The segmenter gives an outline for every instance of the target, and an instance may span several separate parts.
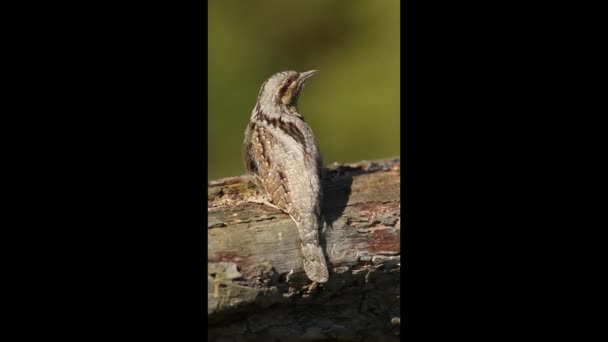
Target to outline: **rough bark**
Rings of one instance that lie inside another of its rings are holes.
[[[327,256],[330,278],[327,283],[312,287],[303,270],[299,238],[295,224],[286,214],[265,205],[248,202],[250,198],[260,194],[247,175],[208,182],[208,301],[209,339],[215,341],[244,341],[258,338],[270,341],[299,336],[304,339],[364,340],[373,337],[388,340],[398,340],[400,287],[400,159],[394,159],[352,164],[335,164],[328,168],[324,178],[324,197],[323,209],[329,225],[322,236],[322,244]]]

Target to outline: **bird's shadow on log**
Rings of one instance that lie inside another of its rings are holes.
[[[353,180],[352,174],[348,173],[343,173],[340,168],[336,170],[326,171],[323,181],[323,199],[322,208],[323,214],[326,224],[331,228],[336,220],[341,217],[347,205],[351,192],[351,188]]]
[[[378,171],[371,169],[365,169],[360,166],[341,165],[333,169],[325,169],[323,173],[323,201],[322,208],[324,219],[328,229],[334,228],[334,224],[343,214],[348,204],[352,189],[353,179],[356,176],[368,173],[372,173]],[[327,251],[327,243],[325,234],[320,234],[320,243],[325,254],[326,260],[330,260]]]
[[[333,226],[333,223],[341,217],[349,201],[354,176],[373,172],[375,171],[367,171],[360,167],[347,166],[343,165],[337,168],[324,170],[323,179],[323,193],[324,193],[322,206],[324,218],[328,226]]]

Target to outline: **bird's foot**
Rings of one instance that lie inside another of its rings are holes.
[[[305,291],[303,295],[304,299],[305,298],[309,297],[314,290],[318,287],[318,283],[315,281],[314,281],[309,285],[307,286]]]
[[[265,205],[280,211],[282,211],[280,208],[268,201],[267,197],[262,195],[258,195],[260,196],[256,196],[247,198],[247,202]]]

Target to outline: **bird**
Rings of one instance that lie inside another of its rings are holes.
[[[261,87],[245,133],[243,145],[243,160],[247,171],[255,183],[265,194],[265,203],[279,209],[289,215],[298,229],[303,260],[303,267],[307,276],[314,284],[327,282],[329,278],[328,268],[319,239],[319,229],[323,227],[323,220],[321,208],[323,194],[322,185],[323,160],[320,153],[318,144],[311,128],[297,109],[298,99],[307,80],[318,73],[317,69],[304,72],[288,71],[278,72],[265,81]]]

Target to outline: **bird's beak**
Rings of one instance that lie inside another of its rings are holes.
[[[298,78],[299,83],[302,83],[310,77],[318,73],[318,70],[311,70],[309,71],[300,73],[299,76],[299,80]]]

